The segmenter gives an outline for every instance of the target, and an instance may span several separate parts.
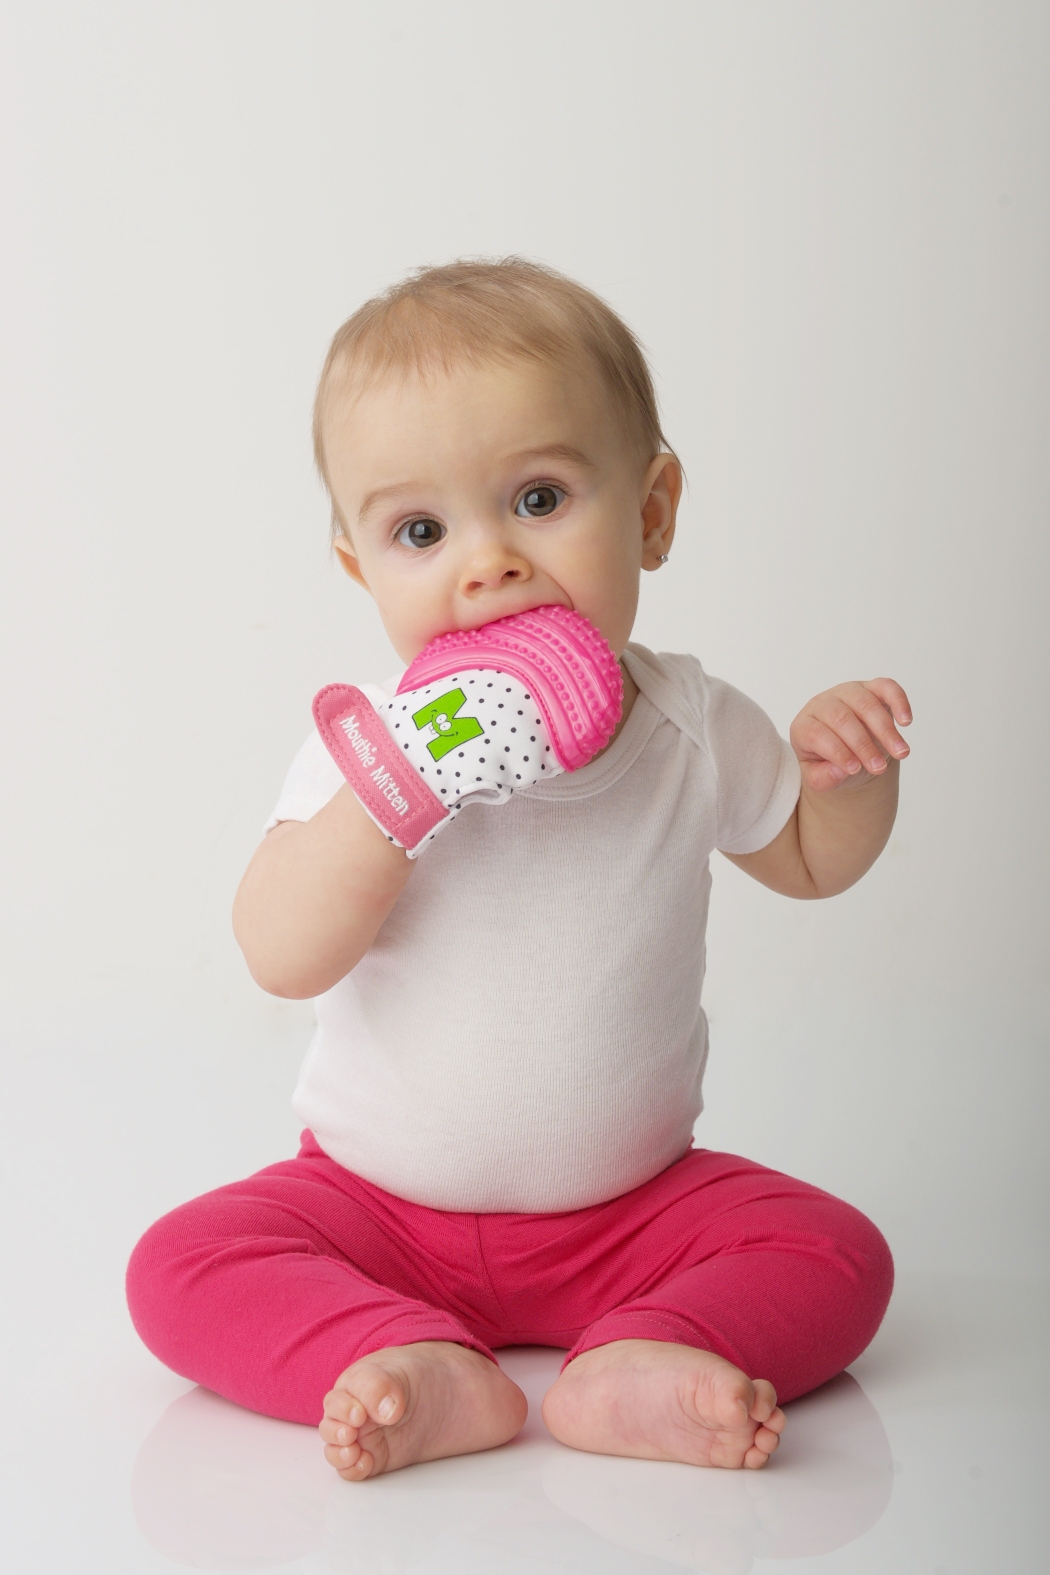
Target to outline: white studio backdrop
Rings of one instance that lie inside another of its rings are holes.
[[[330,333],[366,297],[419,263],[516,252],[551,262],[604,294],[644,339],[690,486],[670,567],[646,580],[637,637],[657,649],[688,650],[764,704],[783,731],[806,698],[836,680],[890,673],[906,684],[917,711],[897,831],[881,863],[857,889],[829,904],[793,906],[716,861],[708,995],[714,1041],[700,1138],[797,1173],[853,1200],[883,1225],[903,1267],[1027,1276],[1045,1273],[1047,305],[1050,11],[1011,0],[530,1],[36,3],[3,7],[4,245],[3,313],[3,1006],[6,1154],[57,1230],[72,1197],[96,1222],[66,1245],[74,1266],[106,1243],[115,1271],[138,1232],[165,1207],[293,1151],[290,1093],[312,1021],[309,1005],[266,999],[249,980],[229,929],[230,900],[324,681],[381,678],[396,666],[372,606],[328,561],[326,506],[309,455],[310,398]]]

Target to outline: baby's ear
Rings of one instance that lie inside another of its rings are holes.
[[[643,567],[649,569],[657,568],[665,560],[674,538],[677,512],[682,492],[683,476],[680,463],[672,453],[661,453],[653,460],[646,473],[642,485],[643,497],[641,511],[643,534]]]
[[[344,534],[340,533],[333,538],[333,548],[344,571],[357,583],[367,590],[370,590],[361,571],[358,558],[348,537]]]

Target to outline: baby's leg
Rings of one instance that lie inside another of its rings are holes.
[[[446,1262],[426,1249],[458,1224],[374,1190],[323,1157],[287,1162],[186,1204],[154,1225],[137,1246],[128,1269],[128,1297],[133,1319],[145,1343],[172,1369],[248,1408],[296,1422],[318,1424],[323,1417],[348,1431],[345,1440],[325,1431],[329,1460],[352,1479],[436,1456],[492,1447],[515,1435],[528,1410],[521,1391],[502,1373],[457,1306],[447,1260],[458,1255],[456,1239],[442,1241]]]
[[[624,1273],[639,1289],[589,1326],[544,1402],[544,1420],[561,1441],[589,1450],[735,1466],[760,1467],[775,1449],[784,1421],[775,1399],[793,1399],[832,1377],[864,1350],[880,1323],[892,1287],[892,1264],[886,1242],[858,1211],[816,1189],[732,1156],[699,1151],[609,1207],[624,1244]]]

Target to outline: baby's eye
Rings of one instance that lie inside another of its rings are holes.
[[[397,534],[396,540],[403,545],[415,548],[429,547],[442,539],[446,533],[445,527],[435,520],[428,518],[412,520],[402,527]]]
[[[519,517],[542,517],[554,512],[565,498],[565,494],[560,488],[546,484],[529,488],[517,502],[514,512]]]

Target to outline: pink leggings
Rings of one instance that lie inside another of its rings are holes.
[[[377,1349],[423,1340],[455,1341],[491,1357],[492,1348],[513,1345],[570,1347],[569,1358],[610,1341],[636,1337],[690,1345],[719,1353],[753,1377],[770,1378],[781,1400],[791,1400],[830,1379],[865,1350],[883,1317],[893,1282],[892,1258],[883,1237],[859,1211],[813,1187],[732,1155],[694,1149],[639,1188],[605,1203],[569,1212],[541,1214],[472,1214],[437,1210],[404,1201],[359,1178],[326,1156],[306,1131],[299,1156],[191,1201],[163,1217],[141,1238],[128,1267],[127,1291],[133,1322],[148,1347],[173,1370],[254,1411],[311,1425],[320,1422],[323,1396],[347,1365]]]

